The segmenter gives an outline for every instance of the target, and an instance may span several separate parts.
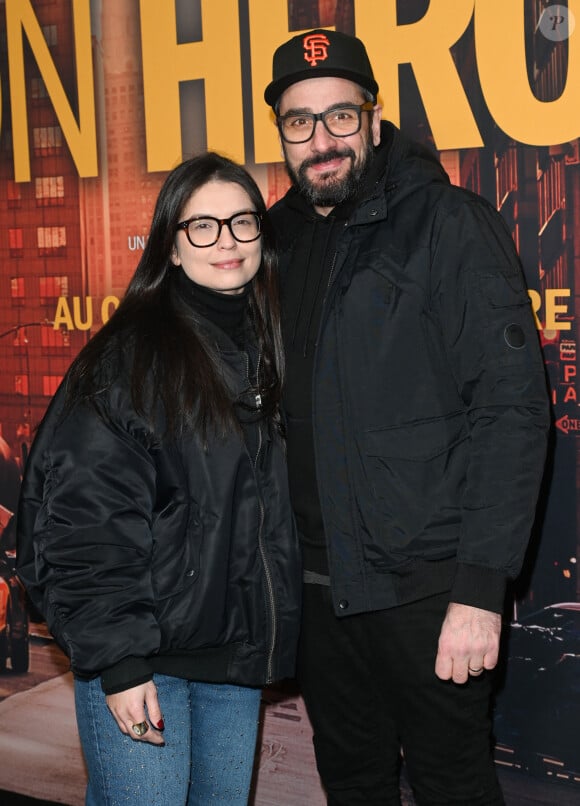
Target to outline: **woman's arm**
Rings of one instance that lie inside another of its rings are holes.
[[[151,525],[155,499],[156,475],[147,430],[134,414],[127,396],[113,388],[99,404],[100,414],[91,405],[79,404],[63,418],[58,405],[52,406],[32,448],[23,483],[18,522],[18,570],[58,642],[69,655],[74,673],[90,677],[125,661],[130,658],[145,660],[159,648],[160,634],[154,613],[154,600],[150,570],[152,547]],[[135,683],[135,668],[127,671],[127,685]]]

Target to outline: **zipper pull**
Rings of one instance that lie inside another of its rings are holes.
[[[259,410],[261,408],[262,404],[262,398],[260,394],[256,394],[255,397],[256,406]]]

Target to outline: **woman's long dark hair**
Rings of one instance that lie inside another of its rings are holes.
[[[237,184],[247,193],[255,209],[262,217],[262,257],[259,270],[251,282],[248,306],[261,355],[260,390],[264,415],[277,419],[283,378],[283,356],[273,234],[262,195],[254,180],[245,169],[219,154],[211,152],[183,162],[168,175],[158,196],[146,247],[117,311],[81,351],[67,373],[66,406],[71,406],[82,400],[93,400],[112,380],[103,369],[115,352],[127,345],[132,403],[138,413],[148,418],[152,427],[160,402],[163,408],[166,432],[175,435],[192,428],[205,435],[209,426],[222,433],[238,427],[233,404],[221,378],[214,348],[194,325],[190,316],[173,305],[170,290],[171,272],[178,270],[170,258],[176,235],[176,226],[191,195],[213,180]]]

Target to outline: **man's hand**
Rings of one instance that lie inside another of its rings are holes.
[[[469,676],[478,676],[485,670],[493,669],[497,665],[501,627],[501,615],[490,611],[452,602],[448,607],[439,638],[438,651],[435,666],[435,672],[438,677],[444,680],[452,679],[455,683],[465,683]]]

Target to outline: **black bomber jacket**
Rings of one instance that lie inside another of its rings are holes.
[[[154,437],[148,424],[134,410],[125,374],[120,371],[109,389],[96,398],[101,417],[90,405],[79,405],[62,417],[63,386],[52,402],[35,439],[24,476],[18,518],[18,571],[36,607],[44,614],[51,632],[70,658],[73,672],[80,677],[101,676],[105,692],[121,690],[151,677],[154,670],[171,670],[174,660],[180,669],[178,676],[207,681],[259,685],[293,675],[298,629],[301,576],[298,546],[288,496],[284,446],[278,433],[261,420],[252,425],[260,432],[251,442],[260,448],[250,457],[242,433],[208,439],[207,447],[195,436],[172,441]],[[248,386],[248,358],[220,330],[223,372],[234,398]]]
[[[318,494],[326,539],[334,611],[340,616],[395,606],[447,590],[451,601],[501,612],[507,580],[519,574],[533,522],[546,451],[549,417],[547,386],[538,337],[518,256],[503,220],[488,202],[464,189],[451,186],[439,163],[426,149],[404,137],[393,125],[382,123],[382,145],[377,152],[385,167],[341,224],[330,258],[332,272],[324,299],[314,355],[313,376],[301,379],[312,386],[312,427]],[[282,286],[309,269],[305,245],[312,242],[319,217],[293,187],[271,210],[280,245]],[[283,315],[293,323],[297,315],[283,294]],[[293,453],[290,422],[288,452]]]

